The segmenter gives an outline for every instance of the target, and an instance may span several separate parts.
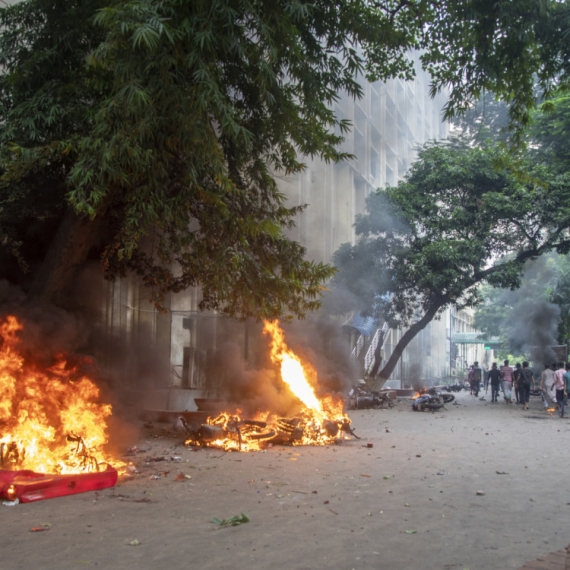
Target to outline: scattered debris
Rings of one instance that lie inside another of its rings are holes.
[[[476,493],[477,496],[484,496],[485,494],[485,492],[480,490],[479,489]]]
[[[37,532],[46,531],[50,530],[51,524],[42,524],[42,525],[38,527],[34,527],[30,528],[30,532]]]
[[[407,534],[416,534],[417,532],[417,530],[413,530],[412,529],[408,530],[403,531]]]
[[[222,527],[235,526],[245,523],[249,522],[249,516],[241,512],[241,516],[234,516],[229,519],[223,519],[221,520],[217,518],[212,518],[212,522]]]
[[[129,542],[129,545],[133,546],[137,546],[141,544],[141,543],[142,542],[137,539],[132,540],[134,541]]]
[[[175,481],[184,481],[188,479],[192,479],[190,475],[185,475],[185,474],[181,472],[176,476]]]
[[[19,499],[15,499],[14,501],[4,501],[3,504],[2,502],[3,506],[14,506],[19,504]]]

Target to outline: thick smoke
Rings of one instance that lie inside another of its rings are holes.
[[[75,364],[90,367],[87,360],[78,358],[75,353],[87,344],[89,337],[89,328],[83,319],[62,309],[49,305],[29,302],[25,294],[3,279],[0,283],[0,318],[3,322],[8,315],[15,316],[23,326],[23,330],[18,335],[21,340],[19,346],[20,354],[27,360],[33,361],[40,367],[46,368],[53,365],[57,356],[65,353]],[[81,370],[85,373],[94,373],[95,366],[90,370]]]
[[[18,333],[18,352],[26,363],[32,363],[39,370],[46,370],[62,360],[66,362],[66,370],[71,373],[70,378],[75,379],[86,377],[95,382],[99,388],[101,401],[113,405],[113,416],[108,419],[109,432],[113,437],[110,447],[124,447],[124,442],[137,436],[133,427],[121,419],[128,415],[128,410],[117,397],[116,393],[111,387],[110,375],[102,369],[93,354],[94,340],[96,336],[94,326],[87,312],[65,310],[56,306],[30,301],[24,292],[4,280],[0,280],[0,321],[4,322],[8,316],[15,316],[23,328]],[[71,306],[74,300],[70,299]]]
[[[408,377],[407,380],[411,385],[413,389],[417,391],[421,390],[425,387],[425,383],[422,379],[422,367],[420,363],[416,362],[409,365]]]
[[[206,371],[210,393],[221,398],[235,410],[239,410],[246,415],[252,415],[258,412],[270,411],[283,416],[287,415],[299,406],[299,402],[283,384],[275,369],[249,369],[242,356],[240,346],[233,342],[225,342],[206,363]]]
[[[359,369],[358,364],[351,357],[347,339],[341,328],[339,321],[326,316],[315,316],[303,321],[297,321],[283,327],[288,345],[302,360],[310,363],[314,368],[318,376],[317,393],[324,393],[345,392],[358,379]]]
[[[520,289],[513,291],[503,291],[499,297],[500,303],[511,308],[509,320],[505,325],[511,351],[515,353],[528,353],[537,372],[546,364],[550,364],[559,360],[552,347],[557,345],[558,329],[560,314],[560,307],[547,301],[544,296],[544,292],[548,284],[557,279],[556,265],[551,256],[544,256],[527,263],[524,277]]]
[[[511,345],[516,349],[522,352],[528,350],[535,367],[555,362],[559,359],[551,347],[557,344],[556,338],[558,333],[558,322],[560,314],[560,307],[551,303],[543,302],[537,302],[528,306],[526,311],[520,313],[515,316],[511,335]]]
[[[300,401],[291,392],[281,379],[278,366],[269,361],[269,339],[261,333],[259,326],[259,340],[254,350],[258,357],[258,365],[252,366],[247,364],[237,343],[228,341],[221,345],[207,362],[207,372],[209,395],[218,396],[235,408],[247,414],[268,411],[284,416],[294,413],[301,407]],[[308,381],[313,385],[318,396],[328,394],[345,393],[357,377],[356,364],[351,360],[348,343],[343,337],[339,323],[324,317],[282,326],[288,348],[296,354],[306,368]]]

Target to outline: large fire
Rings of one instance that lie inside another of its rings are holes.
[[[111,405],[99,403],[99,389],[89,378],[80,375],[62,356],[56,359],[56,364],[45,370],[41,370],[33,363],[22,357],[18,351],[19,338],[18,334],[23,328],[15,317],[9,315],[0,325],[0,469],[28,469],[40,472],[62,474],[98,471],[105,468],[105,464],[119,464],[103,451],[107,440],[107,419],[111,414]]]
[[[262,449],[268,442],[295,445],[326,445],[336,440],[342,431],[350,433],[350,419],[343,412],[344,402],[342,398],[329,395],[319,399],[307,378],[307,374],[316,379],[316,373],[309,364],[304,363],[287,347],[282,330],[277,322],[273,323],[264,320],[264,333],[270,337],[270,354],[272,361],[280,366],[281,378],[284,383],[299,400],[301,409],[291,418],[278,417],[270,412],[259,413],[255,418],[245,419],[238,414],[223,413],[216,417],[210,418],[186,441],[187,445],[201,444],[230,450],[253,451]]]

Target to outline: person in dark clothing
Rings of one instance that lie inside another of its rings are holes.
[[[532,371],[529,367],[529,364],[526,360],[523,364],[519,381],[519,386],[521,402],[524,410],[528,410],[529,401],[531,386],[532,382],[532,389],[536,388],[535,387],[535,380]]]
[[[472,383],[474,395],[478,397],[479,392],[480,388],[480,384],[482,379],[482,370],[479,366],[477,361],[473,364],[472,374]]]
[[[497,368],[497,364],[493,363],[490,371],[489,372],[489,377],[491,385],[492,393],[492,402],[497,402],[498,400],[499,391],[501,378],[501,371]]]
[[[520,390],[520,380],[522,371],[520,363],[516,363],[515,368],[513,372],[513,384],[515,389],[516,403],[519,404],[521,403]]]

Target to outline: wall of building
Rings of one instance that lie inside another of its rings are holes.
[[[342,145],[342,150],[355,155],[354,159],[338,164],[328,164],[322,161],[307,159],[305,172],[279,181],[281,191],[288,196],[290,205],[309,204],[288,236],[307,247],[307,258],[328,263],[341,243],[356,241],[353,226],[356,215],[365,213],[365,200],[370,193],[387,184],[396,184],[405,174],[416,156],[418,148],[428,140],[446,138],[449,126],[441,120],[444,97],[429,98],[429,77],[419,69],[414,83],[396,79],[386,83],[363,83],[364,97],[356,101],[342,94],[334,108],[339,118],[351,120],[353,128]],[[226,339],[238,344],[245,361],[254,366],[257,358],[254,347],[261,336],[260,328],[252,323],[237,323],[198,311],[200,290],[192,289],[170,297],[170,312],[167,316],[156,313],[146,305],[142,314],[136,285],[124,282],[112,286],[110,305],[104,318],[108,332],[112,335],[136,338],[140,325],[149,329],[166,363],[159,375],[149,385],[146,407],[178,409],[195,409],[193,398],[203,393],[206,382],[205,362]],[[432,322],[409,345],[390,379],[401,384],[413,374],[425,379],[442,378],[450,374],[449,317]],[[383,357],[387,359],[403,332],[399,330],[389,330],[384,344]],[[140,385],[140,371],[133,367],[125,372],[124,386]],[[347,355],[352,347],[347,337]]]
[[[410,82],[396,79],[386,83],[363,83],[364,96],[359,101],[343,95],[334,106],[337,117],[351,121],[353,128],[346,136],[341,150],[356,156],[351,160],[337,164],[328,164],[319,160],[306,159],[307,168],[303,173],[281,180],[280,188],[289,198],[292,205],[308,204],[307,209],[298,218],[296,227],[289,234],[291,238],[303,244],[307,249],[308,258],[328,263],[340,245],[347,242],[355,243],[354,225],[355,215],[365,214],[365,200],[370,193],[388,184],[394,185],[404,176],[417,154],[417,150],[427,141],[447,137],[449,128],[441,119],[445,96],[439,96],[431,100],[429,96],[429,76],[418,68],[416,81]]]

